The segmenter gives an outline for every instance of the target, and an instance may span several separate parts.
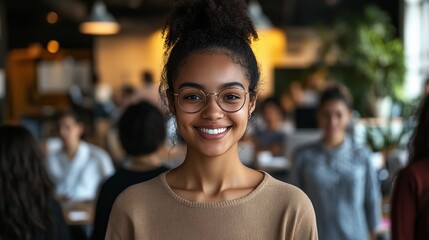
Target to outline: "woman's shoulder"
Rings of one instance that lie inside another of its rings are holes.
[[[302,207],[312,207],[311,201],[305,193],[299,188],[291,184],[278,180],[267,174],[268,176],[266,189],[264,194],[271,197],[277,201],[281,201],[289,206]]]
[[[162,193],[164,188],[162,182],[162,178],[165,173],[163,173],[158,176],[149,180],[135,184],[132,185],[126,188],[118,197],[117,201],[123,201],[127,202],[132,201],[135,199],[139,201],[143,200],[149,196],[153,199],[153,197],[158,195]]]

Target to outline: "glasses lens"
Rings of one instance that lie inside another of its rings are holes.
[[[229,112],[235,112],[240,110],[243,106],[245,102],[246,96],[246,94],[243,89],[237,88],[226,88],[221,91],[218,96],[218,102],[220,106],[224,111]]]
[[[190,113],[198,112],[204,105],[205,101],[205,94],[201,90],[192,88],[184,88],[179,92],[178,97],[178,102],[183,111]]]

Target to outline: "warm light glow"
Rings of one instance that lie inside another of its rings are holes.
[[[80,26],[80,31],[85,34],[98,35],[111,35],[115,34],[119,32],[120,28],[119,24],[115,22],[83,22]]]
[[[40,56],[42,52],[42,47],[40,43],[33,43],[29,45],[27,49],[29,56],[34,57],[32,58],[36,58]]]
[[[254,52],[260,67],[261,74],[261,78],[263,86],[259,94],[264,97],[273,94],[274,86],[274,68],[279,65],[281,65],[282,60],[285,58],[286,51],[286,45],[287,41],[285,32],[283,30],[272,28],[268,29],[260,30],[258,32],[259,39],[252,44],[252,49]]]
[[[56,12],[51,11],[51,12],[48,13],[46,17],[47,22],[51,24],[53,24],[57,23],[58,19],[58,16]]]
[[[55,53],[58,52],[58,51],[60,47],[60,46],[59,42],[55,40],[51,40],[51,42],[50,40],[47,46],[47,50],[51,53]]]

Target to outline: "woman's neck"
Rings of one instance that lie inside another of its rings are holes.
[[[172,172],[181,176],[181,186],[186,188],[204,192],[208,191],[210,192],[215,189],[220,190],[233,186],[238,185],[240,181],[245,178],[246,173],[248,173],[249,168],[242,164],[239,158],[237,148],[232,148],[220,156],[214,157],[209,157],[192,150],[188,148],[184,163]]]
[[[326,147],[330,148],[334,148],[337,147],[343,143],[345,138],[345,134],[343,133],[340,134],[338,134],[331,136],[327,137],[326,135],[324,139],[323,138],[323,143]]]

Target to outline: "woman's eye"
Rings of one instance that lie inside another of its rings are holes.
[[[196,94],[192,95],[188,95],[183,98],[185,100],[190,101],[194,101],[201,100],[202,98],[202,97]]]
[[[227,100],[236,100],[240,99],[240,96],[238,95],[230,94],[228,95],[227,95],[224,97],[226,101]]]

